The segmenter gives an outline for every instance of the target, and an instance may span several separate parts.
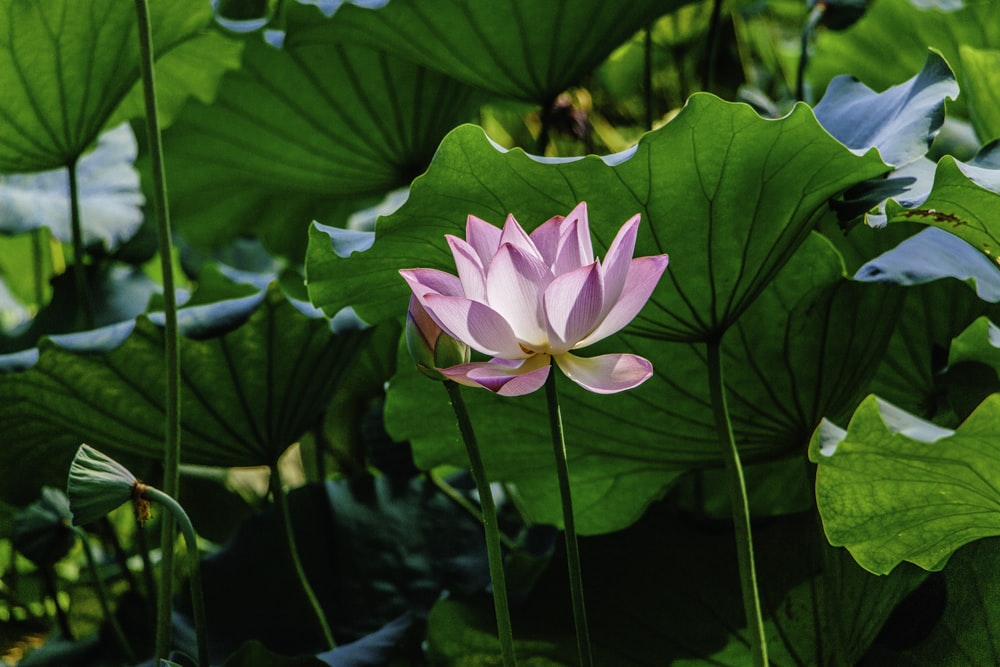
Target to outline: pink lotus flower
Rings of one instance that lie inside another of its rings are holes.
[[[501,229],[472,215],[467,218],[466,240],[446,235],[455,260],[458,276],[433,269],[408,269],[399,271],[428,315],[452,337],[493,358],[488,362],[473,362],[440,369],[445,376],[463,385],[483,387],[507,397],[532,393],[545,383],[552,358],[566,376],[587,390],[598,393],[614,393],[636,387],[653,375],[650,361],[634,354],[607,354],[585,359],[570,352],[604,339],[626,326],[646,303],[668,263],[668,255],[633,258],[640,215],[635,215],[622,226],[602,262],[594,258],[585,202],[581,202],[567,217],[554,216],[528,235],[511,214]]]

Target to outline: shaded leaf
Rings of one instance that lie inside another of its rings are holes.
[[[316,9],[292,6],[290,12],[308,17],[289,29],[281,50],[257,40],[246,41],[241,69],[226,74],[211,105],[191,101],[164,135],[174,221],[188,242],[211,246],[258,229],[267,245],[284,249],[295,244],[286,237],[302,237],[310,220],[339,223],[368,199],[406,185],[425,168],[442,136],[454,126],[469,119],[481,101],[470,87],[377,50],[356,44],[336,31],[333,20],[324,19]]]
[[[291,302],[274,288],[248,297],[181,310],[182,425],[183,459],[186,463],[220,466],[266,465],[272,462],[311,425],[326,406],[367,334],[361,331],[332,332],[330,323],[301,303]],[[44,339],[39,348],[0,358],[6,373],[0,377],[0,420],[9,425],[7,446],[1,450],[4,498],[22,498],[47,480],[63,478],[78,444],[83,441],[127,463],[138,458],[159,459],[162,447],[164,387],[162,314],[153,314],[106,328]],[[36,471],[30,477],[18,473],[26,467]]]
[[[338,659],[354,654],[360,659],[385,649],[404,632],[411,619],[399,617],[409,611],[421,619],[445,589],[460,591],[482,590],[489,580],[480,524],[422,477],[396,483],[384,477],[335,480],[294,490],[289,495],[290,508],[303,565],[339,641],[359,641],[356,650],[317,656],[338,666]],[[297,653],[313,651],[324,642],[310,621],[312,612],[304,599],[288,591],[298,591],[278,519],[271,508],[250,519],[239,529],[230,544],[203,560],[207,618],[213,630],[213,654],[225,654],[246,640],[257,639],[276,652]]]
[[[720,524],[691,522],[655,510],[621,534],[582,539],[580,552],[596,664],[628,667],[670,665],[693,667],[706,664],[741,667],[751,659],[739,599],[732,534]],[[771,664],[780,666],[856,664],[894,606],[922,577],[911,571],[877,578],[819,542],[811,513],[780,518],[754,528],[762,586]],[[519,660],[538,665],[575,665],[577,660],[565,569],[551,566],[529,598],[512,609],[515,641]],[[457,666],[485,663],[497,653],[496,628],[489,599],[453,597],[435,605],[428,623],[428,652],[434,664]]]
[[[892,652],[886,651],[874,654],[872,658],[880,664],[896,664],[917,667],[937,667],[941,665],[991,665],[1000,661],[1000,644],[997,639],[997,629],[1000,624],[1000,607],[995,596],[990,594],[1000,583],[998,560],[1000,553],[1000,541],[994,538],[987,538],[960,548],[941,575],[944,581],[946,603],[943,614],[923,641],[908,650]],[[930,610],[922,609],[917,612],[928,616]]]
[[[114,0],[93,0],[84,7],[72,0],[54,0],[45,4],[5,0],[0,6],[0,88],[4,93],[0,108],[0,172],[11,173],[48,170],[71,165],[94,141],[128,91],[139,81],[139,60],[135,10],[132,5]],[[211,19],[210,5],[200,0],[182,0],[178,2],[151,2],[150,13],[156,54],[161,56],[196,34]]]
[[[487,3],[470,0],[393,0],[384,7],[374,10],[348,5],[341,7],[333,18],[341,31],[361,43],[393,54],[495,94],[539,104],[549,103],[562,91],[581,82],[582,77],[592,71],[617,47],[654,18],[683,4],[685,0],[639,0],[623,5],[598,0],[539,2],[528,0],[503,0]]]
[[[946,279],[907,289],[902,313],[871,386],[871,391],[899,407],[920,417],[946,425],[957,425],[958,421],[951,411],[949,392],[944,382],[948,361],[948,351],[954,337],[978,317],[987,314],[1000,320],[1000,309],[979,299],[967,286],[955,280]]]
[[[877,574],[885,574],[905,560],[930,570],[940,570],[958,547],[980,538],[1000,534],[1000,480],[995,472],[1000,468],[995,441],[1000,396],[992,395],[954,432],[922,420],[873,396],[865,400],[853,416],[846,432],[826,420],[817,430],[810,445],[810,459],[818,465],[816,481],[817,502],[827,536],[832,544],[846,546],[861,566]]]

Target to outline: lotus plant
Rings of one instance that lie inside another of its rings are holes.
[[[635,215],[621,227],[602,262],[594,257],[585,201],[565,216],[552,217],[528,235],[511,214],[501,229],[475,216],[468,215],[465,240],[446,234],[459,276],[433,269],[411,269],[399,271],[424,309],[447,334],[493,359],[489,361],[460,364],[440,371],[459,384],[482,387],[506,396],[526,395],[542,387],[548,376],[551,359],[573,382],[595,393],[614,393],[636,387],[653,375],[650,361],[634,354],[607,354],[585,359],[571,352],[599,341],[626,327],[646,303],[668,263],[668,255],[633,258],[640,217]]]
[[[554,216],[528,234],[510,214],[501,229],[473,215],[467,216],[466,239],[445,235],[455,260],[458,276],[426,267],[399,271],[413,292],[408,319],[407,343],[424,341],[425,353],[414,356],[424,374],[444,376],[468,450],[478,484],[485,484],[485,476],[457,384],[487,389],[503,396],[522,396],[545,386],[562,507],[573,609],[581,666],[593,665],[584,601],[579,553],[574,524],[566,448],[552,365],[557,365],[566,376],[589,392],[608,394],[635,388],[653,375],[649,360],[633,354],[606,354],[584,359],[571,352],[609,337],[632,321],[649,299],[668,263],[668,255],[633,258],[640,219],[637,214],[622,225],[602,261],[594,256],[585,201],[580,203],[566,216]],[[432,347],[442,340],[461,343],[493,358],[488,361],[465,362],[427,372],[427,365],[447,357]],[[509,636],[499,627],[506,666],[514,659]],[[501,620],[501,607],[497,600],[498,624]]]

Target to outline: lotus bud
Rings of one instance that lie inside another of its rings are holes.
[[[409,352],[421,373],[435,380],[448,380],[437,370],[470,362],[470,346],[455,339],[443,331],[439,325],[431,318],[415,296],[411,296],[407,317],[405,332],[406,341]]]
[[[129,470],[111,458],[86,444],[82,444],[79,448],[70,468],[67,486],[70,507],[72,511],[74,525],[88,524],[99,519],[126,502],[132,501],[136,502],[136,513],[141,523],[148,518],[148,501],[143,500],[141,496],[142,484]]]

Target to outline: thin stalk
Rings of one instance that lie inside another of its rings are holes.
[[[140,64],[154,192],[154,201],[163,287],[165,317],[164,350],[166,381],[164,441],[164,471],[163,484],[165,492],[173,498],[179,497],[180,433],[180,362],[175,293],[172,260],[172,244],[163,152],[157,110],[153,45],[147,0],[135,0],[139,41]],[[166,516],[161,524],[161,573],[157,612],[156,652],[157,658],[166,658],[170,643],[171,625],[171,602],[173,585],[175,526],[172,516]]]
[[[544,156],[550,141],[550,135],[553,113],[553,106],[555,102],[555,97],[546,101],[542,104],[540,115],[541,123],[541,127],[535,150],[537,155]]]
[[[481,519],[484,527],[498,633],[504,667],[511,667],[517,664],[513,641],[513,634],[509,610],[501,541],[496,509],[489,481],[469,415],[457,383],[447,380],[443,383],[447,390],[470,461],[472,475],[479,494],[482,511]]]
[[[553,362],[545,384],[553,446],[561,498],[570,588],[579,655],[581,667],[592,667],[593,662],[582,580],[582,573],[578,542],[576,534],[570,485],[565,440],[556,384],[556,370]]]
[[[33,272],[34,300],[36,308],[36,312],[42,308],[44,297],[44,278],[43,257],[42,236],[44,232],[39,227],[31,231],[31,249]]]
[[[814,30],[824,16],[826,5],[822,2],[818,2],[813,8],[808,17],[806,25],[803,28],[800,45],[800,57],[797,69],[796,84],[796,99],[802,101],[805,99],[805,73],[807,68],[809,52],[809,46]]]
[[[271,467],[270,476],[270,485],[279,520],[283,527],[286,543],[291,561],[298,581],[312,611],[320,630],[329,649],[335,648],[336,644],[331,630],[321,605],[312,587],[309,582],[301,562],[295,539],[286,497],[284,493],[277,463],[273,463]]]
[[[65,639],[72,641],[74,637],[69,622],[68,615],[59,602],[58,595],[58,589],[54,570],[52,565],[42,565],[40,569],[47,595],[52,599],[55,608],[55,612],[57,623]]]
[[[721,16],[722,0],[713,0],[712,10],[711,14],[706,47],[706,55],[702,79],[702,88],[704,91],[711,92],[714,85],[715,72],[717,63],[718,47]]]
[[[103,580],[100,576],[93,550],[85,533],[79,528],[73,528],[81,542],[91,575],[94,580],[101,609],[106,620],[110,626],[116,642],[123,655],[129,663],[135,662],[135,657],[127,638],[111,608],[108,592]]]
[[[197,542],[197,537],[190,519],[179,503],[174,498],[162,491],[153,487],[143,485],[141,489],[142,496],[163,506],[175,520],[185,539],[189,569],[188,573],[191,591],[193,618],[196,632],[197,642],[198,664],[204,667],[210,666],[208,651],[206,617],[200,569],[200,559]]]
[[[653,22],[650,22],[646,28],[644,39],[644,68],[643,72],[644,84],[645,112],[645,126],[647,131],[652,131],[654,119],[653,100],[652,77],[652,57],[653,45],[652,36]]]
[[[467,513],[477,521],[481,523],[485,522],[483,511],[477,508],[459,491],[453,487],[438,473],[434,471],[428,471],[427,477],[435,487],[457,506]],[[519,545],[513,540],[500,531],[499,536],[501,544],[510,551],[515,551],[520,549]]]
[[[78,162],[74,159],[67,166],[69,176],[70,208],[71,231],[73,252],[74,256],[73,269],[74,282],[77,298],[83,317],[84,328],[88,330],[94,328],[94,316],[93,307],[86,279],[86,267],[84,261],[85,255],[79,197],[79,187],[76,169]]]
[[[729,494],[735,530],[738,563],[742,592],[743,603],[750,640],[753,663],[756,667],[766,667],[768,663],[767,645],[754,559],[750,511],[744,475],[731,424],[726,400],[721,352],[721,340],[717,339],[707,342],[707,359],[711,400],[729,486]]]

